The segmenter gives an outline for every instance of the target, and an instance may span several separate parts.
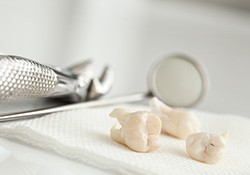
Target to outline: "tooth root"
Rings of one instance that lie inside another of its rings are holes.
[[[125,109],[121,108],[117,108],[115,109],[108,115],[111,115],[109,116],[113,118],[117,118],[117,119],[122,126],[127,115],[131,113],[131,112]]]
[[[167,113],[171,111],[172,109],[172,108],[168,106],[158,99],[159,98],[154,97],[150,102],[150,105],[152,109],[154,112],[159,111],[165,112]]]
[[[173,109],[162,102],[155,97],[150,101],[150,103],[151,111],[158,116],[161,120],[163,124],[162,129],[163,132],[176,137],[180,139],[184,139],[189,135],[199,131],[199,127],[200,125],[198,120],[194,113],[190,112],[186,110],[180,109],[175,108]]]
[[[124,144],[125,146],[125,141],[121,136],[121,134],[122,126],[118,124],[117,124],[113,126],[110,132],[110,135],[113,140],[118,142],[119,143]]]

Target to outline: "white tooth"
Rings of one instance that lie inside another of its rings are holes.
[[[195,114],[189,111],[182,109],[173,109],[168,106],[159,100],[155,97],[150,101],[150,104],[152,112],[159,116],[162,122],[162,129],[163,133],[166,133],[174,136],[181,139],[186,139],[186,137],[193,133],[199,132],[200,130],[200,124],[195,115]]]
[[[118,124],[116,125],[114,125],[111,129],[110,134],[112,139],[118,142],[118,143],[125,144],[124,140],[125,139],[121,138],[121,132],[122,126]]]
[[[190,157],[198,161],[211,164],[219,162],[222,158],[225,148],[225,140],[223,136],[222,135],[207,133],[197,133],[190,135],[186,140],[186,150]]]
[[[161,130],[161,122],[159,118],[155,115],[153,113],[142,111],[131,113],[133,112],[129,112],[125,109],[118,108],[113,110],[110,115],[112,117],[117,118],[121,125],[117,125],[113,126],[110,132],[111,136],[112,139],[117,142],[128,146],[131,150],[139,152],[151,152],[156,150],[160,147],[159,144],[159,137]]]
[[[131,113],[131,112],[126,109],[121,108],[117,108],[115,109],[110,113],[110,117],[114,118],[118,118],[117,119],[122,126],[127,115]]]

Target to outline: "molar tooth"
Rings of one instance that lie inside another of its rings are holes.
[[[157,115],[158,115],[162,122],[162,131],[169,134],[181,139],[184,139],[191,134],[195,133],[200,131],[199,126],[200,128],[200,124],[195,115],[195,114],[190,111],[189,111],[182,109],[175,109],[171,108],[159,100],[155,97],[150,101],[150,103],[151,111]]]
[[[122,126],[124,122],[124,120],[128,114],[132,113],[126,109],[121,108],[117,108],[115,109],[110,113],[110,117],[114,118],[118,118],[117,119]]]
[[[208,133],[197,133],[190,135],[186,140],[186,150],[190,157],[198,161],[211,164],[216,163],[220,161],[223,155],[225,147],[225,139],[223,135],[212,134]]]
[[[117,142],[123,144],[127,146],[132,150],[139,152],[151,152],[156,150],[160,147],[159,144],[159,137],[161,130],[161,121],[155,114],[148,112],[145,111],[131,112],[125,109],[117,108],[118,109],[114,109],[111,113],[110,116],[114,118],[117,118],[121,125],[117,125],[113,126],[110,132],[111,136],[112,139]]]

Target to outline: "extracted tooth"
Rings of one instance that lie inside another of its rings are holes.
[[[125,119],[131,112],[129,110],[121,108],[117,108],[115,109],[110,113],[110,117],[115,118],[118,120],[121,125],[123,125]]]
[[[111,133],[110,131],[111,138],[119,143],[124,144],[125,144],[124,140],[125,139],[121,138],[121,132],[122,126],[118,124],[114,125],[111,129]]]
[[[110,117],[117,118],[120,124],[113,126],[110,132],[111,138],[115,141],[122,144],[126,145],[132,150],[139,152],[151,152],[156,150],[160,147],[159,142],[159,137],[161,130],[161,122],[159,118],[154,114],[146,111],[130,112],[128,110],[120,108],[116,108],[110,113]]]
[[[183,109],[173,109],[162,102],[155,97],[150,101],[151,110],[154,113],[161,119],[162,123],[162,133],[166,133],[181,139],[186,139],[190,134],[194,133],[199,132],[200,123],[199,122],[196,117],[194,113],[187,111]]]
[[[190,157],[198,161],[210,164],[212,164],[216,163],[220,161],[224,153],[226,140],[228,136],[227,132],[224,133],[220,135],[216,134],[207,133],[201,132],[203,133],[196,133],[189,136],[186,140],[186,150]]]

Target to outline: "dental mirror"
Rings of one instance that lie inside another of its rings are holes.
[[[151,66],[148,76],[148,86],[151,93],[165,103],[171,106],[180,107],[190,107],[196,105],[204,96],[207,88],[208,80],[206,72],[202,65],[196,60],[190,57],[184,55],[180,55],[176,54],[177,55],[166,56],[162,56],[156,63]]]

